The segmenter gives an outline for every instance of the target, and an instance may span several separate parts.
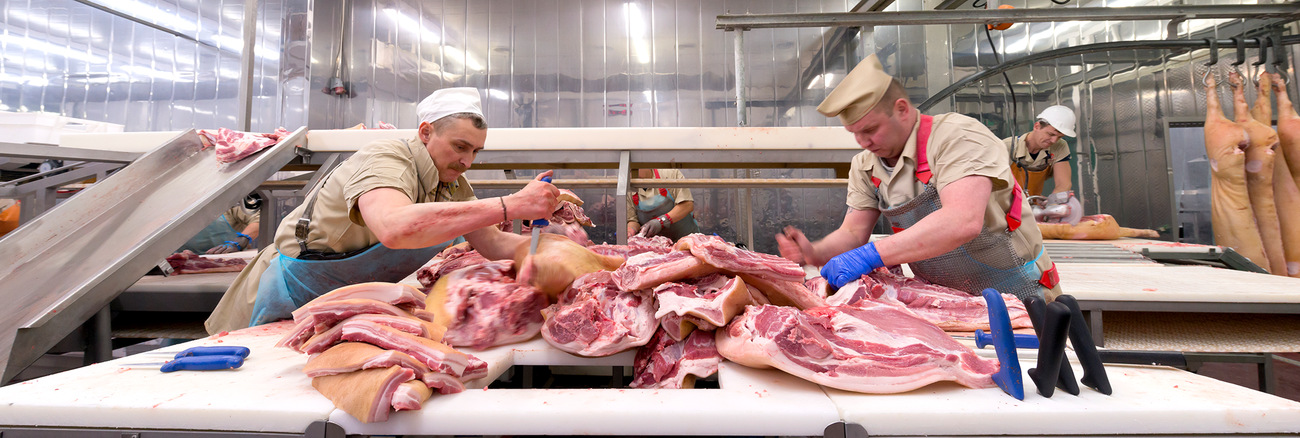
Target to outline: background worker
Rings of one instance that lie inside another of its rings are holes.
[[[857,65],[817,108],[826,117],[837,116],[864,151],[853,157],[846,200],[849,208],[840,228],[815,243],[792,225],[776,236],[782,257],[799,263],[823,266],[821,274],[836,288],[880,267],[908,263],[915,275],[930,282],[977,294],[987,287],[1025,299],[1035,295],[1053,298],[1060,293],[1054,266],[1041,245],[1041,235],[1011,172],[1002,143],[981,122],[960,114],[920,115],[899,82],[885,73],[875,54]],[[895,229],[893,235],[870,243],[871,231],[882,213]]]
[[[1070,108],[1060,105],[1047,107],[1039,114],[1031,132],[1003,139],[1010,157],[1013,174],[1027,196],[1046,196],[1034,205],[1039,210],[1049,209],[1068,216],[1081,216],[1082,212],[1060,211],[1064,209],[1083,209],[1072,193],[1072,173],[1070,165],[1071,153],[1063,137],[1075,137],[1076,116]],[[1049,178],[1053,178],[1054,186],[1051,194],[1043,193],[1044,182]]]
[[[188,250],[200,254],[223,254],[251,249],[259,234],[260,228],[260,209],[263,202],[261,196],[255,193],[251,193],[244,198],[241,204],[235,206],[228,210],[179,248],[177,252]]]
[[[626,195],[627,221],[627,236],[637,235],[643,237],[665,236],[675,242],[685,235],[701,232],[693,215],[694,204],[690,189],[686,188],[637,188]],[[638,169],[638,177],[644,179],[686,179],[679,169]]]

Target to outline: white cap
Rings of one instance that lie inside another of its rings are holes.
[[[1068,137],[1076,137],[1075,127],[1076,121],[1076,117],[1074,113],[1070,108],[1060,105],[1055,105],[1045,109],[1036,118],[1044,120],[1050,125]]]
[[[472,113],[482,117],[480,92],[475,88],[469,87],[461,87],[459,88],[446,88],[435,91],[417,105],[417,117],[421,123],[426,122],[432,123],[451,114],[462,113]]]

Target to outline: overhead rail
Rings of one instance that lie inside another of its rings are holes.
[[[1060,58],[1098,52],[1141,49],[1146,50],[1192,50],[1204,48],[1210,48],[1212,44],[1221,47],[1233,47],[1239,42],[1229,39],[1221,39],[1216,41],[1208,40],[1151,40],[1099,43],[1062,48],[1033,54],[1009,61],[966,77],[941,90],[916,107],[923,112],[965,87],[1005,71],[1037,63]],[[1291,45],[1300,43],[1300,36],[1288,36],[1280,39],[1280,45]],[[1260,39],[1251,38],[1242,41],[1245,48],[1257,48],[1261,46]]]
[[[728,31],[770,28],[898,26],[905,25],[1026,23],[1031,22],[1177,20],[1198,19],[1230,19],[1295,17],[1300,15],[1300,4],[1159,6],[1111,8],[1099,7],[1077,8],[1049,8],[987,9],[884,12],[804,13],[766,14],[725,14],[717,16],[715,28]]]

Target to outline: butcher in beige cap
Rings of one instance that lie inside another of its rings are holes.
[[[821,274],[836,288],[877,268],[907,263],[918,278],[978,295],[986,287],[1027,299],[1032,296],[1052,298],[1060,294],[1055,267],[1044,252],[1040,234],[1028,205],[1012,174],[1004,143],[978,121],[960,114],[922,115],[912,104],[901,84],[886,73],[874,54],[856,66],[817,108],[826,117],[837,117],[864,150],[853,158],[847,196],[848,210],[840,228],[815,243],[792,225],[776,236],[782,256],[798,263],[823,266]],[[871,243],[871,231],[882,213],[891,222],[893,235]]]
[[[413,138],[376,140],[361,147],[356,153],[324,176],[300,205],[281,221],[275,236],[275,244],[265,249],[240,273],[205,325],[210,334],[291,318],[292,311],[318,296],[345,285],[367,282],[397,282],[411,274],[461,235],[483,256],[491,260],[512,259],[517,247],[530,241],[528,237],[502,232],[495,226],[504,220],[549,218],[557,206],[559,192],[552,184],[539,180],[551,172],[545,172],[519,192],[502,198],[478,199],[464,175],[485,143],[487,127],[481,109],[479,91],[469,87],[437,90],[417,105],[418,129]]]

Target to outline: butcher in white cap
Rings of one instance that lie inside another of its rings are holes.
[[[548,218],[558,205],[558,189],[540,179],[551,174],[548,170],[517,193],[498,198],[478,199],[464,176],[486,141],[487,127],[481,108],[480,92],[472,87],[437,90],[417,105],[418,131],[414,138],[371,141],[321,179],[300,205],[281,221],[275,236],[275,244],[265,249],[237,277],[205,325],[210,334],[292,318],[291,312],[317,297],[343,286],[368,282],[397,282],[411,274],[461,236],[488,260],[512,259],[516,249],[530,238],[500,231],[496,225],[506,220]]]

